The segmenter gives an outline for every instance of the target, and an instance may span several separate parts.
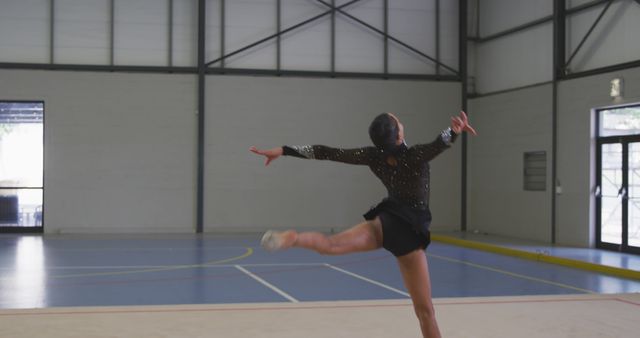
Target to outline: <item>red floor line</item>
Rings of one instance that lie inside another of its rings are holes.
[[[335,309],[354,308],[372,308],[395,307],[406,307],[413,306],[409,303],[401,304],[372,304],[350,305],[325,305],[313,306],[249,307],[211,308],[199,309],[172,309],[108,310],[80,311],[40,312],[34,312],[0,313],[0,317],[21,316],[65,315],[83,315],[106,314],[156,313],[183,312],[220,312],[243,311],[270,311],[293,310]],[[473,305],[496,304],[540,303],[567,302],[611,301],[618,301],[626,304],[630,304],[640,306],[640,304],[622,299],[618,298],[565,298],[561,299],[522,300],[500,301],[478,301],[438,303],[435,304],[435,307],[453,305]]]
[[[615,298],[616,301],[617,299],[617,301],[632,305],[639,306],[640,306],[640,303],[638,303],[634,302],[619,298]]]

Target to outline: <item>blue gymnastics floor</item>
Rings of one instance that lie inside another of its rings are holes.
[[[265,252],[258,246],[260,235],[182,235],[27,236],[23,235],[0,235],[0,309],[84,306],[192,304],[404,299],[408,297],[393,256],[383,250],[342,256],[324,256],[308,251],[297,249],[276,253]],[[435,242],[427,250],[433,289],[433,297],[466,297],[608,293],[640,293],[640,282],[602,275],[595,273],[447,245]]]

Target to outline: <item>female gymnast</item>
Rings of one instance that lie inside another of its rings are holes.
[[[440,133],[433,142],[409,147],[405,143],[403,126],[395,115],[388,113],[379,114],[369,126],[369,135],[375,146],[353,149],[340,149],[317,145],[311,146],[284,146],[262,151],[252,146],[249,151],[266,157],[266,166],[282,155],[307,159],[328,160],[358,165],[367,165],[388,190],[388,197],[364,215],[366,221],[340,233],[330,236],[317,232],[299,232],[292,230],[279,232],[270,230],[265,233],[261,243],[264,248],[271,251],[297,247],[313,250],[321,254],[336,255],[374,250],[383,247],[396,257],[405,285],[410,294],[423,336],[430,338],[442,337],[437,324],[431,297],[431,287],[427,261],[424,251],[430,243],[429,227],[431,220],[429,205],[429,161],[451,146],[456,137],[463,132],[477,133],[469,124],[465,113],[461,112],[459,116],[452,117],[450,127]]]

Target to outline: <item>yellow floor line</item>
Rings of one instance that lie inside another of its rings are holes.
[[[444,235],[432,234],[430,239],[439,242],[479,250],[530,260],[542,262],[564,266],[594,272],[635,280],[640,280],[640,271],[626,269],[604,265],[544,254],[515,249],[474,241],[452,237]]]
[[[596,294],[595,292],[590,290],[577,287],[540,278],[525,275],[504,270],[485,265],[478,264],[472,263],[465,261],[443,256],[427,253],[427,256],[444,260],[452,262],[459,263],[474,267],[491,271],[503,274],[510,276],[533,281],[547,284],[577,291],[590,294]]]

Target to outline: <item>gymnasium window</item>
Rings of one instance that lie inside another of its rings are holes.
[[[16,102],[0,101],[0,228],[13,227],[42,227],[43,215],[43,117],[44,106],[43,102]]]

